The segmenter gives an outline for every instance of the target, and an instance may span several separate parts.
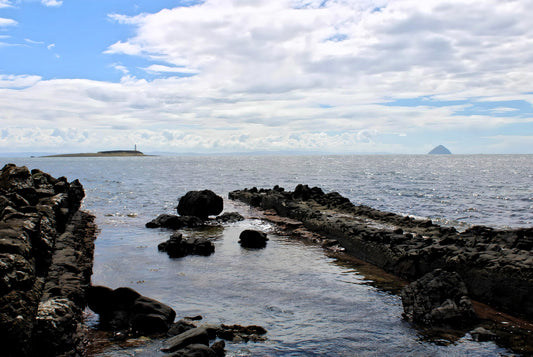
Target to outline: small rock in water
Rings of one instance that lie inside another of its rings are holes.
[[[251,248],[263,248],[266,246],[268,239],[266,233],[255,230],[245,230],[239,235],[240,240],[239,242],[242,247]]]
[[[190,254],[207,256],[213,253],[215,249],[213,243],[205,238],[189,238],[184,240],[181,233],[176,232],[172,235],[170,239],[158,245],[158,249],[165,252],[172,258],[176,258],[183,257]]]

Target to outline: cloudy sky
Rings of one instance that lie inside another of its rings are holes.
[[[0,152],[82,152],[139,147],[143,152],[228,152],[283,151],[349,153],[424,153],[441,143],[455,153],[533,153],[533,0],[182,0],[0,0]]]

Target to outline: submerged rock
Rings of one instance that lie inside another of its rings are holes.
[[[476,322],[477,318],[467,292],[466,286],[457,273],[436,269],[436,270],[411,283],[402,290],[401,294],[404,313],[404,317],[409,321],[430,327],[443,326],[458,327],[471,325]]]
[[[180,198],[177,210],[178,214],[182,216],[193,216],[198,217],[204,220],[211,215],[217,215],[221,213],[223,209],[223,201],[222,197],[217,195],[212,190],[205,190],[201,191],[189,191],[187,194]]]
[[[268,239],[266,233],[255,230],[244,230],[239,237],[239,242],[242,247],[249,248],[263,248],[266,246]]]

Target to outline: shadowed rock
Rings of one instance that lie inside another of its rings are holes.
[[[402,290],[401,294],[404,311],[404,317],[409,321],[423,325],[435,327],[436,326],[445,326],[458,327],[471,325],[476,322],[477,318],[470,300],[467,295],[467,290],[465,285],[457,273],[438,269],[411,283]]]
[[[178,214],[182,216],[195,216],[204,220],[211,215],[217,215],[221,213],[223,209],[223,199],[210,190],[204,190],[202,191],[189,191],[187,194],[180,198],[177,210]]]
[[[198,255],[207,256],[213,254],[215,249],[212,242],[205,238],[192,238],[184,239],[181,233],[175,232],[170,239],[158,245],[159,250],[167,253],[172,258],[177,258],[189,255]]]
[[[84,332],[82,326],[82,312],[85,306],[85,292],[91,278],[96,230],[94,216],[79,210],[84,194],[83,186],[76,180],[70,183],[64,177],[57,179],[36,169],[30,171],[26,168],[7,163],[0,172],[0,277],[0,335],[3,342],[0,354],[4,356],[36,356],[83,355]]]
[[[146,228],[166,228],[175,230],[183,228],[190,228],[199,227],[203,225],[203,220],[195,216],[181,216],[166,214],[161,214],[157,218],[145,224]]]
[[[239,242],[242,247],[249,248],[263,248],[266,246],[268,239],[266,233],[255,230],[244,230],[239,237]]]
[[[174,310],[168,306],[160,302],[141,295],[131,288],[123,287],[113,290],[107,287],[101,286],[91,286],[88,291],[88,306],[100,316],[100,328],[116,331],[125,331],[132,330],[137,333],[144,334],[151,334],[166,333],[173,322],[176,315]]]

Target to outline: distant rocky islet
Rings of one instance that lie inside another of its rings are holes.
[[[452,154],[450,150],[444,146],[442,145],[438,145],[438,146],[431,150],[428,154],[431,155],[448,155]]]

